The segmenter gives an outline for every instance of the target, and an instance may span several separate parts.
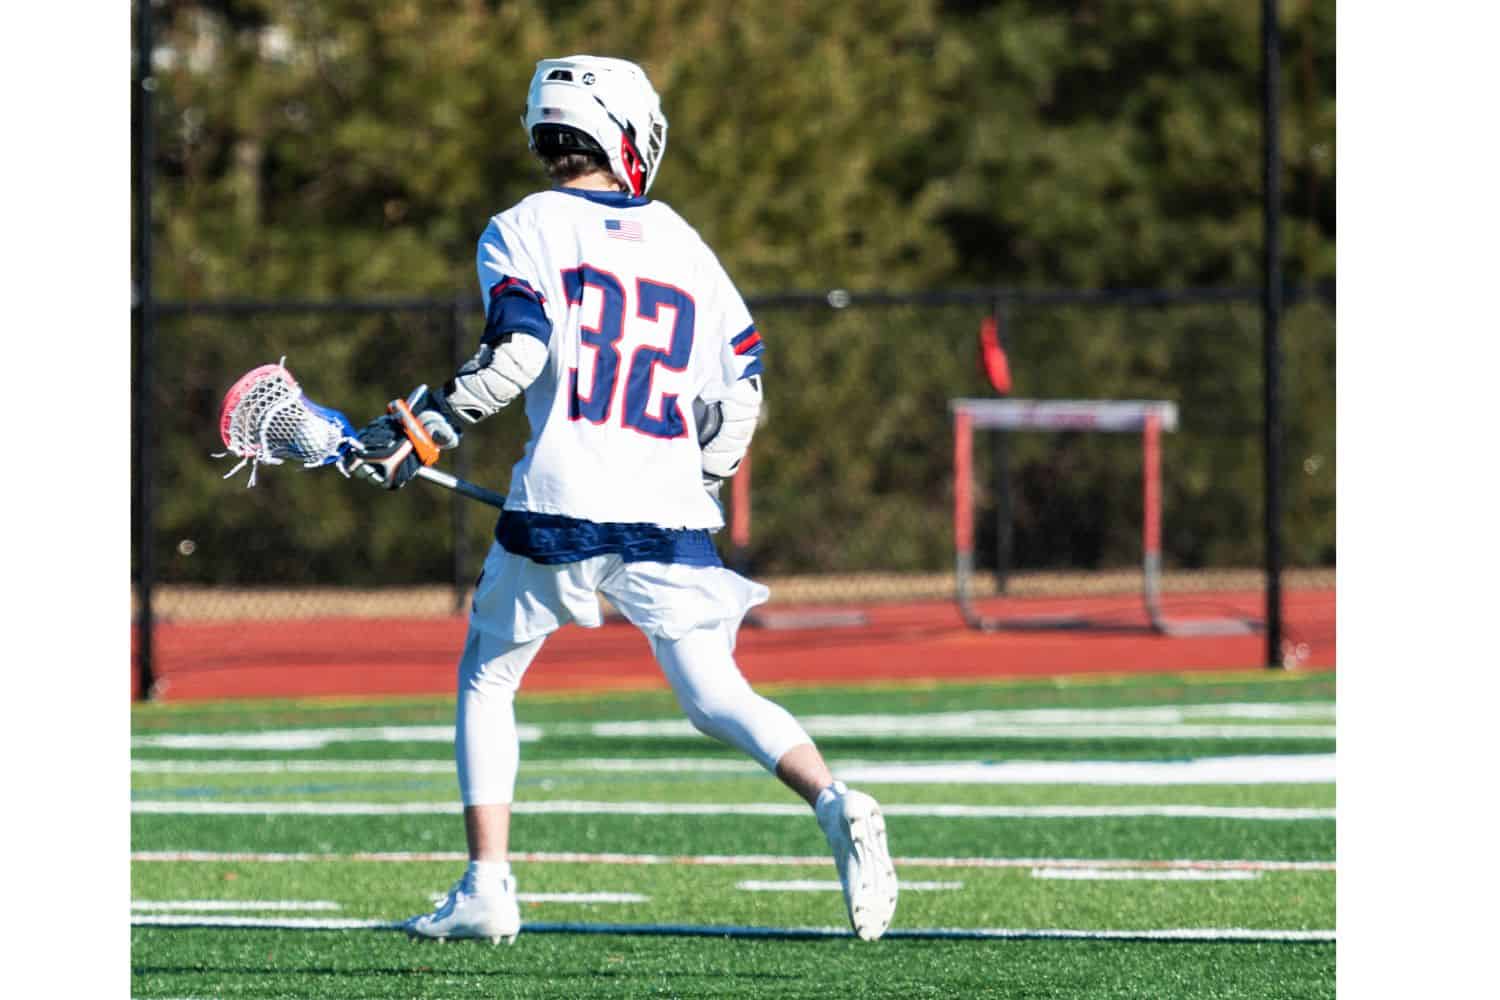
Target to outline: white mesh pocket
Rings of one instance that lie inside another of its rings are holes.
[[[228,450],[215,456],[235,455],[242,460],[223,477],[228,479],[247,463],[252,465],[248,485],[254,486],[257,464],[279,464],[285,459],[298,460],[308,467],[326,464],[350,440],[339,420],[308,408],[298,383],[284,367],[283,363],[263,366],[241,378],[226,396],[221,417],[221,435]]]

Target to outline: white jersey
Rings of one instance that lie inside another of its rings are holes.
[[[671,529],[716,529],[723,526],[722,510],[703,488],[693,399],[720,399],[735,380],[760,373],[760,340],[745,304],[716,257],[692,227],[666,204],[619,194],[560,188],[534,194],[491,219],[478,244],[477,262],[480,290],[487,306],[507,291],[527,296],[521,306],[546,315],[521,330],[544,337],[549,347],[549,363],[524,394],[531,434],[524,456],[514,467],[505,508],[604,523],[650,524]]]

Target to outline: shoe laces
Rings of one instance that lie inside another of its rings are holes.
[[[444,897],[437,905],[431,916],[436,920],[449,914],[456,907],[460,894],[470,894],[465,885],[466,879],[462,878],[452,885]]]

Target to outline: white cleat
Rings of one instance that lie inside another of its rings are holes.
[[[521,925],[514,877],[505,878],[500,891],[477,894],[466,875],[456,883],[433,912],[413,917],[403,923],[402,927],[412,936],[443,941],[450,939],[488,939],[496,945],[503,941],[513,944]]]
[[[841,783],[836,783],[834,796],[825,801],[816,814],[831,849],[842,886],[850,921],[857,936],[869,942],[880,938],[889,927],[896,907],[898,892],[897,876],[887,847],[884,821],[877,801],[865,793],[847,790]]]

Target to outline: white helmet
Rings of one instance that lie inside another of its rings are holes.
[[[666,146],[667,122],[660,105],[660,100],[641,67],[622,59],[577,55],[539,61],[531,82],[523,122],[533,151],[545,155],[587,152],[605,155],[615,176],[636,196],[644,195],[652,184]]]

